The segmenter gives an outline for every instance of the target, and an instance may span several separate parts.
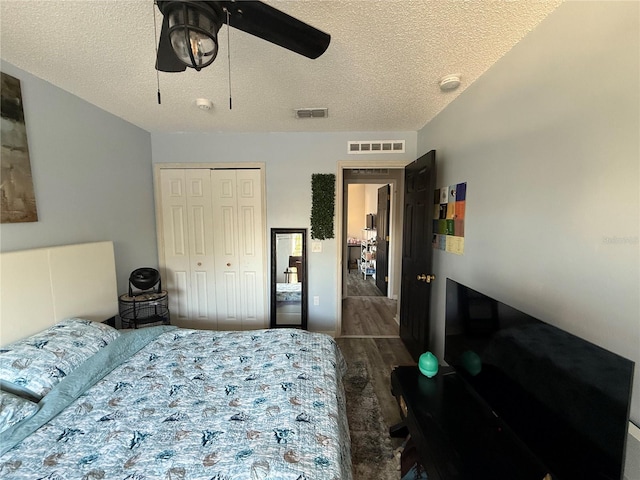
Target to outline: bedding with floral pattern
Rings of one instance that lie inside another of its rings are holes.
[[[71,318],[62,321],[42,332],[0,348],[0,384],[4,390],[39,400],[57,383],[99,350],[103,348],[120,335],[117,330],[105,324],[77,318]]]
[[[125,333],[63,380],[41,401],[42,408],[37,414],[9,430],[0,460],[0,478],[101,479],[184,479],[251,480],[262,479],[301,480],[347,480],[351,478],[350,445],[341,378],[346,369],[341,353],[330,336],[292,329],[279,329],[238,332],[208,331],[152,327]],[[85,388],[93,382],[84,378],[104,375],[95,385]],[[139,345],[134,343],[143,335],[149,336]]]
[[[34,415],[38,409],[38,405],[30,400],[17,396],[5,391],[0,390],[0,434],[14,425]]]

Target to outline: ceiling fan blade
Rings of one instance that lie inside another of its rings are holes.
[[[317,58],[325,52],[329,45],[331,39],[330,35],[260,1],[221,1],[218,3],[228,10],[230,15],[230,25],[233,27],[255,36],[312,59]]]
[[[169,36],[168,29],[168,20],[166,16],[163,16],[162,28],[161,30],[157,54],[156,65],[156,70],[164,72],[182,72],[186,70],[186,65],[180,61],[174,52]]]

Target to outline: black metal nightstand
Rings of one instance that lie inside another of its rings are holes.
[[[122,328],[138,328],[142,326],[148,326],[156,324],[170,324],[170,318],[168,304],[168,296],[167,291],[156,292],[144,292],[134,295],[128,294],[124,294],[119,297],[119,314],[122,324]]]

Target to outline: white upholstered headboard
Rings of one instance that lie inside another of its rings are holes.
[[[114,251],[112,242],[108,241],[0,253],[0,346],[38,332],[68,317],[78,317],[96,321],[102,321],[117,314],[118,310]]]

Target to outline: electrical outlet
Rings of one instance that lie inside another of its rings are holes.
[[[314,296],[313,299],[313,303],[315,306],[319,305],[320,301],[320,300],[319,296]]]

